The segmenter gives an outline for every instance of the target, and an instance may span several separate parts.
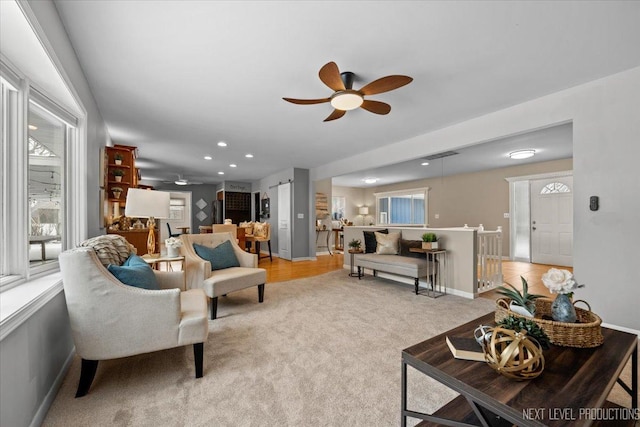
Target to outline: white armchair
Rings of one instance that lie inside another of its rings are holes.
[[[191,344],[194,348],[196,379],[203,376],[203,344],[208,334],[206,296],[201,290],[179,291],[183,283],[183,272],[154,272],[162,290],[147,290],[123,284],[104,267],[93,248],[79,248],[63,252],[59,259],[71,328],[77,354],[82,358],[81,375],[76,397],[87,395],[97,369],[98,361],[123,357]]]
[[[258,262],[257,255],[249,253],[239,247],[234,236],[228,232],[223,233],[185,234],[179,236],[184,244],[180,251],[185,257],[187,289],[203,289],[210,300],[210,319],[216,319],[218,298],[232,292],[255,286],[258,286],[258,299],[261,304],[264,299],[264,287],[266,280],[266,269],[257,268]],[[196,253],[193,246],[194,243],[212,248],[216,247],[228,240],[231,242],[235,256],[241,266],[212,271],[211,263],[199,257]]]

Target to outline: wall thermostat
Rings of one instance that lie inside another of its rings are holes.
[[[591,211],[597,211],[599,208],[599,197],[597,196],[591,196],[590,199],[590,206],[589,206]]]

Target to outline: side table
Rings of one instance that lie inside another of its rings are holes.
[[[354,258],[355,254],[358,254],[365,253],[361,250],[357,250],[351,249],[348,251],[350,255],[350,270],[349,277],[356,277],[360,278],[361,277],[360,272],[356,273],[354,269]]]
[[[143,260],[153,268],[153,269],[158,270],[158,264],[162,262],[166,263],[167,267],[167,271],[173,271],[172,262],[181,262],[181,270],[183,273],[183,289],[181,290],[186,290],[186,283],[185,260],[185,256],[170,257],[165,255],[163,256],[153,257],[147,254],[142,256]]]
[[[411,248],[410,247],[409,252],[424,253],[427,260],[427,272],[426,276],[431,286],[431,289],[427,288],[427,296],[434,298],[445,295],[446,283],[447,267],[446,263],[447,259],[447,253],[445,249],[433,249]]]

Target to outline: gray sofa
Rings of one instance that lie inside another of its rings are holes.
[[[364,267],[373,270],[374,277],[377,276],[377,272],[381,271],[399,275],[411,277],[414,279],[415,293],[418,294],[419,278],[426,277],[428,271],[437,272],[436,266],[429,266],[426,257],[421,258],[396,255],[385,255],[373,253],[365,253],[355,255],[355,264],[358,270],[358,277],[361,278],[364,274]],[[435,282],[436,277],[431,277],[432,283]]]

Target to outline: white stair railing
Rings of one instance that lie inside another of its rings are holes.
[[[485,231],[482,224],[478,227],[477,238],[478,275],[477,288],[477,293],[485,292],[503,284],[502,263],[502,227],[498,227],[496,231]]]

